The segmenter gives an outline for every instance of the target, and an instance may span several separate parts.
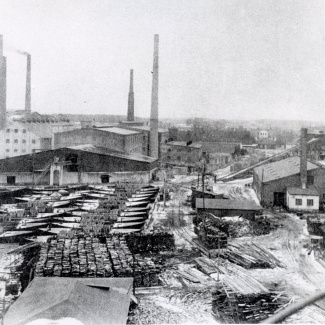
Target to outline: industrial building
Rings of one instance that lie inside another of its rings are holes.
[[[157,160],[153,158],[145,156],[127,154],[101,147],[97,147],[92,145],[82,145],[39,152],[32,154],[9,158],[0,160],[0,183],[13,185],[24,184],[62,185],[73,184],[105,183],[119,181],[149,182],[152,177],[152,173],[157,166]]]
[[[161,161],[165,163],[172,164],[181,165],[191,167],[195,167],[199,161],[202,155],[202,145],[198,143],[194,143],[190,141],[187,142],[183,141],[171,141],[161,145]]]
[[[142,134],[139,132],[122,128],[114,127],[108,127],[106,128],[85,128],[56,133],[54,135],[54,147],[55,149],[73,146],[90,144],[94,146],[98,146],[130,154],[138,154],[142,155],[143,151],[142,146]]]
[[[266,206],[286,206],[290,209],[295,210],[318,210],[320,205],[324,202],[325,186],[325,169],[320,165],[307,160],[307,129],[302,129],[301,140],[301,152],[300,156],[294,156],[282,160],[257,167],[254,169],[253,180],[253,186],[261,203]]]

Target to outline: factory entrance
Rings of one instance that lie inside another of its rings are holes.
[[[53,185],[60,185],[60,171],[58,170],[54,170],[53,173]]]
[[[273,202],[275,206],[285,206],[285,193],[283,192],[274,192],[274,198]]]

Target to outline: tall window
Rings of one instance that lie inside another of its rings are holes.
[[[17,133],[18,133],[18,129],[15,129],[14,132]]]
[[[296,206],[301,206],[302,204],[302,199],[296,199],[295,202],[296,202]]]
[[[313,203],[313,199],[307,199],[307,206],[313,206],[314,204]]]
[[[10,139],[6,139],[6,143],[10,143]]]
[[[18,139],[14,139],[14,143],[18,143]]]
[[[23,139],[22,142],[23,143],[25,144],[26,143],[26,139]]]
[[[26,133],[26,129],[23,129],[22,132],[25,133]]]
[[[307,178],[307,185],[313,185],[314,183],[314,176],[308,175]]]
[[[36,142],[35,138],[34,140],[33,138],[32,143],[35,144]]]
[[[9,133],[10,133],[10,129],[6,129],[6,132]]]

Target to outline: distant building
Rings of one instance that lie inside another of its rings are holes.
[[[269,138],[269,132],[266,130],[259,130],[258,133],[258,139],[265,139]]]
[[[209,163],[212,168],[219,168],[228,164],[237,159],[240,154],[241,144],[239,143],[216,142],[199,142],[202,146],[202,153],[208,154],[209,158]]]
[[[202,145],[198,143],[193,143],[190,141],[186,142],[180,141],[172,141],[161,145],[161,161],[165,163],[187,166],[191,167],[195,167],[198,162],[199,162],[202,155]]]
[[[66,120],[61,120],[56,118],[33,114],[34,115],[27,116],[15,115],[7,119],[5,128],[0,131],[0,158],[13,157],[30,153],[39,150],[48,150],[52,148],[52,145],[54,132],[61,132],[61,131],[75,128],[77,127]]]
[[[115,127],[110,127],[106,128],[87,128],[57,133],[54,136],[54,147],[55,149],[73,146],[90,144],[94,146],[104,147],[113,150],[131,154],[143,154],[143,136],[141,132]]]

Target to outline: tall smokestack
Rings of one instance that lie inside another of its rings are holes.
[[[134,100],[133,83],[133,69],[131,69],[130,72],[130,84],[129,88],[128,103],[127,121],[134,121]]]
[[[25,111],[30,113],[31,111],[31,55],[29,54],[27,54],[27,60],[26,79],[26,83],[25,102]]]
[[[300,173],[301,185],[303,189],[305,189],[307,185],[307,130],[306,128],[302,128],[301,131],[301,136],[300,140],[301,144],[300,165]]]
[[[152,84],[152,90],[151,105],[150,128],[149,154],[150,157],[158,158],[158,88],[159,76],[158,72],[159,68],[159,36],[157,33],[154,37],[154,57],[153,61]]]
[[[4,129],[6,125],[6,84],[7,64],[6,57],[3,56],[3,37],[4,36],[0,35],[0,130]]]

